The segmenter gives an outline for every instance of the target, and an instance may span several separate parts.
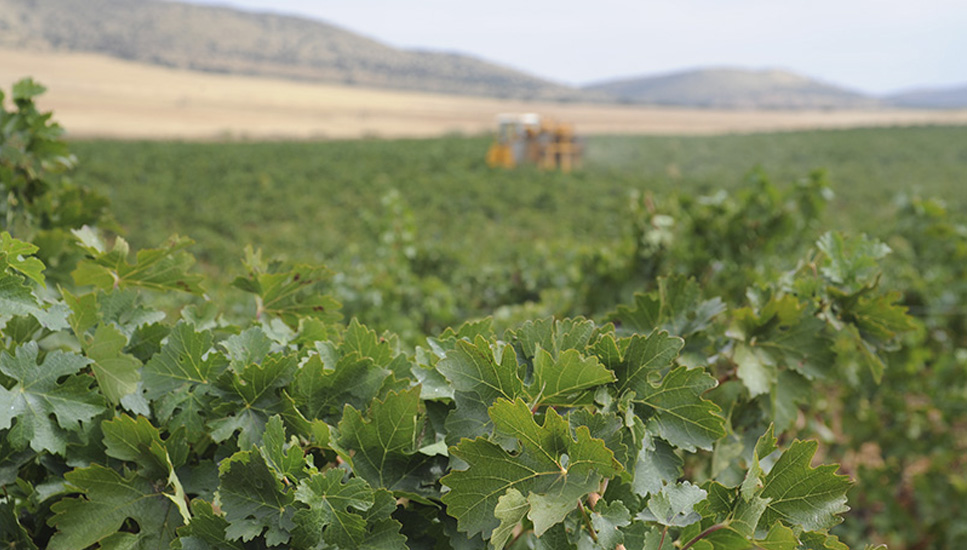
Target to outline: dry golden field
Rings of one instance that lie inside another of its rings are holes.
[[[76,137],[235,139],[395,137],[424,137],[454,132],[481,133],[492,129],[495,115],[502,112],[537,112],[573,123],[583,134],[712,134],[842,127],[938,124],[967,124],[967,111],[928,111],[889,109],[857,111],[732,111],[677,108],[531,102],[369,89],[262,78],[193,72],[127,62],[94,54],[13,51],[0,49],[0,84],[5,90],[20,77],[31,76],[50,89],[40,100],[41,107],[54,110],[59,121]]]

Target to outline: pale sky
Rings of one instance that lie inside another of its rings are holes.
[[[452,0],[192,0],[198,3],[226,5],[253,10],[302,15],[329,22],[393,46],[465,53],[563,83],[584,84],[599,80],[646,75],[709,66],[786,69],[861,91],[883,93],[914,87],[967,84],[967,0],[583,0],[489,0],[485,2]]]

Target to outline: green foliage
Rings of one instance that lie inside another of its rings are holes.
[[[898,205],[896,232],[856,237],[824,228],[820,217],[829,200],[828,183],[820,172],[790,186],[778,186],[757,170],[742,189],[730,194],[639,195],[620,207],[612,242],[587,248],[561,228],[563,249],[534,249],[496,268],[418,238],[417,191],[383,193],[386,216],[361,215],[378,236],[372,263],[362,254],[346,269],[264,259],[251,247],[232,286],[196,273],[188,239],[174,237],[160,247],[134,252],[121,237],[106,245],[100,229],[74,226],[57,250],[57,269],[44,271],[46,232],[0,234],[0,543],[16,548],[504,548],[701,550],[843,548],[890,541],[895,547],[952,548],[964,543],[964,440],[955,429],[965,422],[964,267],[967,250],[964,217],[938,202],[911,198]],[[497,185],[490,195],[537,204],[574,191],[583,176],[573,175],[551,194],[514,181],[513,194]],[[17,106],[27,106],[37,87],[26,83],[15,90]],[[340,302],[364,320],[341,321]],[[456,323],[495,309],[495,317]],[[470,241],[484,244],[487,224]],[[553,176],[529,173],[542,186]],[[492,216],[514,216],[504,204]]]

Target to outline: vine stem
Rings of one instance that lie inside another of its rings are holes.
[[[661,538],[658,546],[658,550],[660,550],[663,546],[669,527],[667,524],[663,529]]]
[[[591,519],[587,512],[583,503],[580,499],[578,502],[579,508],[581,512],[586,526],[593,541],[597,543],[598,539],[592,524]]]
[[[700,533],[682,547],[681,550],[686,550],[702,539],[714,532],[723,528],[727,527],[727,524],[721,523],[722,524],[717,524],[710,527]]]

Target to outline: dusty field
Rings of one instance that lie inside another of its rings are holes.
[[[167,138],[202,139],[329,138],[431,136],[452,132],[477,133],[489,131],[498,112],[537,112],[573,122],[581,133],[703,134],[886,125],[967,124],[967,111],[876,110],[872,111],[718,111],[693,109],[526,102],[377,90],[175,70],[127,62],[93,54],[43,53],[0,50],[0,84],[5,90],[20,77],[30,75],[50,89],[41,99],[41,107],[54,110],[59,121],[76,137]]]

